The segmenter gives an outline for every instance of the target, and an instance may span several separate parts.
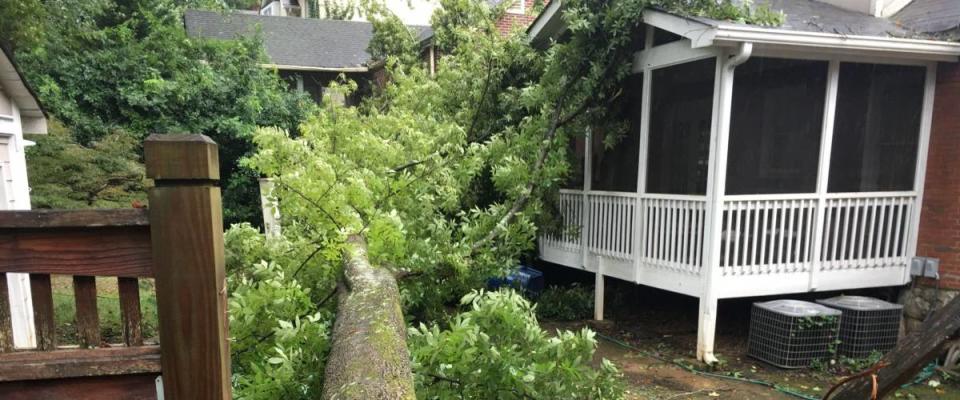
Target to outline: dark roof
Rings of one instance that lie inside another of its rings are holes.
[[[787,16],[784,25],[773,28],[786,30],[829,33],[833,34],[850,35],[892,37],[905,37],[914,36],[913,32],[899,26],[891,20],[847,10],[828,4],[812,0],[769,0],[765,1],[757,1],[756,4],[766,4],[774,11],[781,11]],[[700,17],[693,19],[715,26],[720,22]],[[950,2],[958,0],[942,0]]]
[[[241,36],[252,36],[260,29],[266,53],[272,63],[277,65],[316,68],[340,69],[364,67],[372,60],[367,48],[373,32],[370,22],[311,19],[292,17],[267,16],[192,10],[187,10],[184,15],[185,26],[188,34],[192,36],[217,39],[235,39]],[[412,26],[420,39],[430,36],[430,27]]]
[[[960,1],[956,0],[914,0],[891,18],[891,19],[921,33],[936,34],[960,30]]]

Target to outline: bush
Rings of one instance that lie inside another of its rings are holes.
[[[531,303],[511,289],[495,292],[475,291],[462,298],[461,303],[470,309],[454,317],[445,330],[434,324],[428,326],[423,324],[409,331],[409,344],[412,354],[418,397],[428,399],[465,398],[536,399],[619,399],[624,396],[617,368],[604,358],[599,369],[590,365],[596,346],[595,333],[586,328],[578,332],[558,331],[556,337],[551,337],[539,327]]]
[[[545,289],[536,300],[537,305],[536,312],[539,318],[565,321],[578,320],[589,318],[593,309],[594,303],[594,295],[586,288],[585,288],[576,283],[566,287],[560,286],[551,286]]]
[[[234,394],[236,399],[314,399],[320,397],[333,317],[332,303],[315,299],[315,292],[320,291],[325,299],[331,293],[334,277],[325,274],[326,268],[313,262],[318,257],[311,257],[311,248],[304,243],[293,242],[283,237],[267,238],[249,224],[232,226],[225,234],[229,294],[229,310]]]

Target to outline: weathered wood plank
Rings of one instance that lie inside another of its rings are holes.
[[[164,380],[164,396],[169,400],[204,399],[227,399],[231,398],[230,363],[227,324],[222,215],[220,188],[214,185],[219,178],[217,147],[210,139],[202,136],[163,136],[151,135],[144,144],[147,175],[157,183],[150,191],[150,214],[156,288]]]
[[[100,332],[98,311],[97,304],[97,294],[96,281],[95,277],[89,276],[73,276],[73,283],[76,309],[75,316],[75,323],[81,348],[97,348],[100,344]]]
[[[66,228],[116,227],[133,226],[148,226],[149,222],[147,209],[102,209],[80,210],[40,210],[18,211],[0,211],[0,229]]]
[[[34,321],[36,336],[38,350],[47,351],[55,350],[57,344],[55,327],[54,310],[50,275],[46,274],[30,274],[31,291],[34,315]]]
[[[7,400],[57,400],[61,399],[80,400],[157,400],[157,395],[155,382],[156,374],[140,374],[136,375],[128,375],[89,377],[34,381],[0,382],[0,398]]]
[[[889,365],[877,373],[878,398],[884,398],[912,379],[921,371],[924,366],[941,354],[944,343],[956,334],[960,328],[960,296],[957,296],[927,319],[918,330],[902,340],[896,347],[881,358],[877,363],[885,363]],[[870,398],[872,387],[872,381],[868,378],[850,382],[843,387],[830,399],[839,400],[860,400]]]
[[[8,285],[7,281],[6,274],[0,273],[0,353],[11,352],[14,348],[11,313],[9,299]]]
[[[367,258],[366,245],[360,237],[353,236],[344,254],[344,284],[340,285],[336,320],[332,335],[332,345],[325,372],[322,398],[344,400],[387,399],[415,399],[414,382],[406,340],[406,325],[401,311],[399,290],[394,277],[388,270],[371,266]]]
[[[118,286],[121,316],[123,327],[123,333],[124,343],[128,346],[143,346],[143,341],[141,326],[141,322],[142,318],[139,291],[139,281],[135,278],[118,278]]]
[[[161,351],[159,346],[142,346],[140,347],[123,347],[88,349],[63,349],[47,352],[31,351],[0,354],[0,382],[9,381],[34,380],[147,373],[159,373],[161,369]]]
[[[90,229],[68,228],[45,229],[41,230],[0,229],[0,272],[16,272],[95,276],[152,277],[152,258],[149,227],[94,228]]]

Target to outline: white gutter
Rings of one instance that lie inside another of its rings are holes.
[[[765,47],[806,48],[816,51],[830,50],[844,52],[863,52],[882,53],[893,58],[918,59],[933,61],[956,61],[960,55],[960,43],[941,41],[858,35],[847,35],[831,33],[790,30],[704,20],[676,15],[657,10],[648,9],[643,12],[643,19],[645,23],[689,39],[693,48],[730,45],[746,42]]]
[[[846,50],[875,51],[891,53],[906,53],[902,55],[922,55],[932,59],[943,61],[956,61],[960,54],[960,43],[940,41],[853,35],[844,35],[816,32],[786,30],[737,25],[722,24],[702,35],[709,35],[713,44],[722,44],[726,42],[750,42],[758,44],[828,48]]]
[[[740,45],[737,53],[732,57],[728,61],[725,65],[725,67],[732,71],[738,66],[744,63],[751,57],[753,50],[753,43],[749,42],[744,42],[740,44]]]
[[[261,67],[266,68],[271,68],[279,70],[296,71],[306,71],[329,72],[362,73],[369,72],[369,68],[364,66],[358,67],[322,67],[300,66],[293,65],[271,64],[260,64]]]
[[[544,28],[556,18],[560,16],[559,11],[561,7],[561,0],[552,0],[542,12],[538,16],[527,30],[527,41],[532,42],[540,36]],[[562,21],[558,21],[556,22],[563,23]]]

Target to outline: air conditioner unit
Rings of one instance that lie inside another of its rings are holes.
[[[827,299],[818,300],[817,303],[842,311],[843,318],[840,327],[840,343],[838,349],[839,354],[852,358],[867,358],[873,351],[886,352],[896,347],[898,338],[903,306],[874,298],[859,296],[840,296]]]
[[[837,343],[841,317],[840,311],[814,303],[796,300],[776,300],[753,304],[748,344],[748,355],[776,366],[784,368],[798,368],[809,367],[814,360],[829,358]]]

